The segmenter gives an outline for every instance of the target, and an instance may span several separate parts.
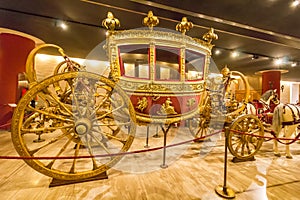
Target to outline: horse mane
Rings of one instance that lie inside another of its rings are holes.
[[[273,94],[274,91],[270,89],[271,90],[266,91],[265,93],[261,95],[260,100],[264,101],[262,102],[267,102],[272,94]]]
[[[275,107],[272,119],[272,128],[276,134],[280,134],[279,133],[282,127],[283,115],[284,104],[281,103]]]

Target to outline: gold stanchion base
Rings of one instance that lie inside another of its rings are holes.
[[[235,198],[235,192],[231,189],[227,187],[221,186],[223,185],[219,185],[215,188],[215,192],[220,196],[227,199],[231,199]]]

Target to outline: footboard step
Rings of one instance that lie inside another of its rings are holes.
[[[249,158],[243,159],[239,159],[241,158],[234,157],[232,160],[233,163],[243,162],[250,161],[255,161],[256,160],[254,156]]]
[[[75,180],[68,180],[52,179],[52,180],[49,186],[49,188],[52,187],[62,186],[72,184],[81,183],[89,181],[94,181],[99,180],[108,179],[107,173],[105,172],[102,173],[94,177],[86,178],[87,179]]]

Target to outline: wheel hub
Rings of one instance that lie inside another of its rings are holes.
[[[75,124],[75,131],[78,135],[82,135],[86,134],[91,130],[92,126],[92,124],[90,120],[86,118],[82,118],[82,119],[77,120]]]

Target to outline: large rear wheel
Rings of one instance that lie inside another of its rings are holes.
[[[31,159],[23,159],[27,164],[42,174],[58,179],[69,180],[78,180],[92,177],[102,173],[117,163],[123,157],[115,154],[128,151],[133,141],[136,128],[136,122],[134,109],[129,98],[125,92],[113,82],[106,78],[93,73],[83,72],[68,72],[52,76],[40,82],[31,88],[20,101],[15,110],[12,122],[12,137],[13,143],[19,155]],[[36,104],[32,104],[31,101],[36,101]]]

